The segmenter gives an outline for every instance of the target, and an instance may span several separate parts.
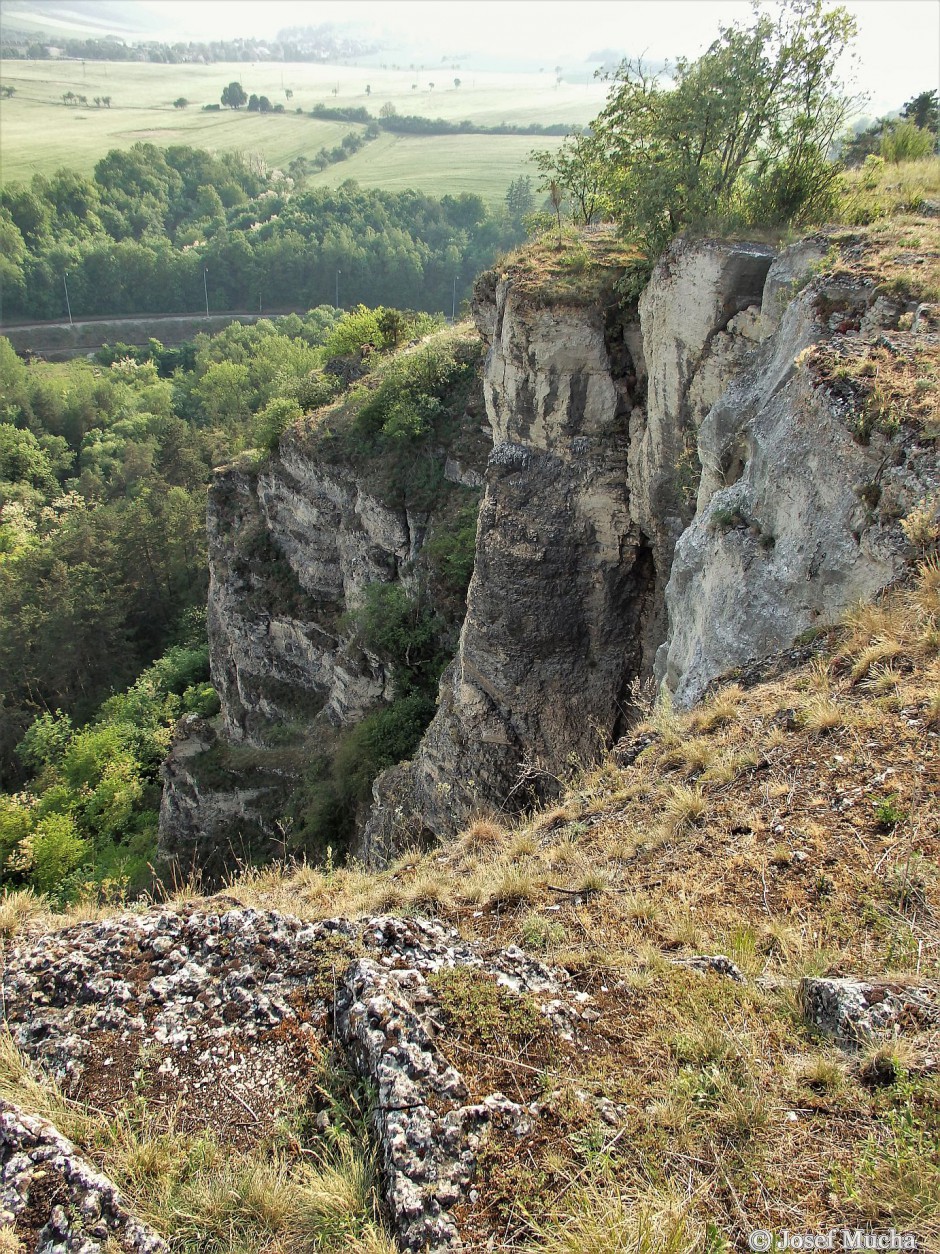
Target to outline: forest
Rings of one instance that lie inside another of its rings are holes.
[[[211,469],[247,449],[263,459],[287,423],[338,395],[348,383],[334,364],[359,358],[364,343],[373,350],[365,361],[382,379],[359,437],[387,465],[412,462],[415,445],[431,437],[439,406],[433,396],[416,396],[411,378],[380,372],[388,350],[439,325],[427,314],[361,307],[345,314],[325,305],[307,313],[203,335],[179,349],[104,346],[93,361],[24,363],[0,337],[0,726],[0,880],[24,883],[59,900],[136,890],[150,884],[159,802],[159,771],[176,720],[184,713],[216,714],[219,702],[209,682],[205,618],[207,575],[205,496]],[[434,624],[423,618],[422,662],[404,673],[394,733],[411,748],[434,708],[426,702],[442,662],[422,670],[437,653]],[[395,650],[395,624],[408,607],[375,604],[362,625],[379,650]],[[444,354],[440,370],[441,389],[467,368]],[[346,749],[351,773],[362,755],[375,759],[374,744]],[[458,571],[458,603],[470,573]],[[335,799],[320,785],[318,806]]]
[[[92,179],[66,169],[0,191],[3,315],[5,319],[52,319],[66,315],[66,286],[72,315],[194,312],[208,304],[215,310],[297,307],[309,309],[328,301],[442,311],[468,295],[472,277],[525,235],[519,219],[507,211],[492,212],[479,196],[467,194],[436,199],[411,191],[393,193],[363,189],[349,182],[336,189],[304,188],[304,169],[316,168],[316,158],[286,174],[232,153],[216,155],[181,145],[163,149],[140,142],[127,151],[112,150],[96,164]]]

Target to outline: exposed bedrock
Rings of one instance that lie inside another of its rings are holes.
[[[664,592],[676,541],[690,512],[690,495],[681,482],[682,462],[705,398],[754,345],[750,326],[727,329],[740,312],[758,303],[772,255],[767,249],[715,245],[676,255],[661,266],[635,312],[623,314],[611,293],[589,306],[532,304],[509,280],[485,276],[477,286],[476,322],[488,344],[484,393],[494,440],[479,521],[476,560],[457,657],[442,681],[439,710],[414,761],[380,778],[361,853],[379,861],[401,842],[403,828],[411,838],[454,831],[476,808],[514,807],[553,795],[573,761],[588,762],[622,729],[631,711],[630,684],[651,674],[655,650],[665,635]]]
[[[481,276],[473,312],[487,351],[482,387],[486,413],[469,416],[460,450],[441,450],[443,476],[460,492],[483,481],[474,564],[456,656],[442,677],[437,712],[414,758],[381,775],[354,853],[380,863],[409,843],[452,834],[475,812],[514,810],[554,795],[572,764],[589,762],[629,724],[637,684],[656,678],[685,707],[733,669],[788,648],[803,631],[827,624],[901,575],[913,552],[899,523],[915,504],[940,492],[936,445],[909,426],[859,432],[858,396],[832,385],[809,350],[821,345],[837,364],[871,348],[911,357],[935,334],[931,323],[881,295],[862,268],[813,278],[812,268],[829,246],[823,238],[806,240],[776,255],[768,246],[710,241],[674,244],[634,306],[622,304],[612,272],[591,276],[578,299],[546,295],[522,270]],[[293,434],[261,472],[226,471],[210,500],[210,634],[213,674],[222,699],[221,739],[236,747],[269,746],[284,726],[350,727],[390,694],[392,677],[343,630],[343,617],[373,581],[411,580],[433,519],[386,507],[361,471]],[[185,785],[186,762],[179,769],[190,831],[199,823],[200,786]],[[226,788],[249,787],[233,767]],[[270,800],[263,778],[250,784]]]
[[[795,260],[806,264],[812,255],[803,243],[772,266],[761,318],[766,339],[705,414],[698,431],[698,454],[702,467],[695,517],[678,540],[666,595],[668,634],[657,658],[657,673],[681,707],[693,704],[717,678],[750,661],[782,651],[805,631],[831,625],[852,605],[869,599],[904,572],[913,552],[898,521],[921,499],[936,497],[940,476],[935,445],[902,428],[859,438],[859,411],[815,372],[808,348],[823,341],[849,356],[873,343],[897,354],[912,352],[911,333],[896,331],[900,309],[879,298],[871,283],[815,280],[786,300]],[[847,336],[833,333],[831,323],[859,325]]]

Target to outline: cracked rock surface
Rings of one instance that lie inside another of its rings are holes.
[[[373,1085],[378,1098],[372,1115],[383,1195],[391,1228],[404,1250],[445,1250],[459,1245],[461,1237],[451,1211],[465,1197],[481,1145],[490,1125],[523,1136],[530,1126],[530,1114],[500,1093],[472,1093],[463,1075],[446,1059],[437,1043],[441,1007],[428,977],[447,967],[471,968],[495,980],[510,995],[531,995],[552,1028],[569,1040],[586,994],[565,995],[564,977],[512,947],[488,955],[435,922],[387,917],[307,923],[288,915],[202,902],[201,908],[159,909],[86,923],[44,936],[20,940],[7,951],[2,986],[9,1028],[19,1048],[73,1098],[92,1097],[96,1107],[109,1112],[143,1083],[155,1107],[180,1105],[188,1129],[209,1128],[234,1146],[251,1144],[301,1105],[309,1093],[315,1066],[332,1045],[348,1066]],[[20,1211],[30,1217],[32,1235],[47,1227],[59,1240],[55,1204],[45,1193]],[[10,1126],[58,1145],[68,1144],[48,1125],[13,1112]],[[48,1250],[97,1250],[80,1244],[49,1244]],[[159,1243],[126,1248],[159,1251],[165,1246]],[[16,1196],[31,1197],[28,1173],[23,1187]]]
[[[98,1254],[109,1240],[116,1240],[128,1254],[168,1254],[167,1244],[150,1228],[129,1214],[114,1183],[92,1167],[69,1141],[46,1120],[23,1112],[11,1103],[0,1100],[0,1228],[12,1229],[18,1235],[32,1234],[36,1239],[30,1247],[39,1254]]]
[[[800,987],[800,1000],[806,1019],[817,1031],[836,1038],[844,1044],[855,1045],[870,1039],[891,1034],[910,1027],[923,1028],[940,1023],[940,990],[930,987],[914,987],[882,981],[872,983],[852,978],[807,978],[802,979]]]

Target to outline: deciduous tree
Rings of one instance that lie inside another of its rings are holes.
[[[221,102],[223,106],[232,108],[237,110],[248,102],[248,96],[245,92],[240,83],[233,81],[228,84],[223,90],[221,96]]]

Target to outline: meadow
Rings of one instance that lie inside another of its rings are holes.
[[[2,83],[16,90],[0,109],[0,182],[26,181],[35,173],[47,174],[64,165],[88,174],[109,148],[126,148],[141,140],[163,145],[178,144],[262,156],[269,166],[285,167],[294,157],[311,155],[360,127],[310,118],[314,104],[366,107],[375,114],[388,101],[399,111],[487,125],[543,123],[586,124],[598,113],[606,88],[586,71],[580,81],[555,84],[554,74],[498,74],[448,69],[421,71],[305,64],[219,63],[210,66],[50,60],[2,62]],[[528,155],[534,147],[555,147],[558,138],[533,136],[458,136],[396,137],[384,135],[350,160],[324,171],[315,181],[330,185],[355,177],[365,186],[399,190],[408,186],[434,194],[475,191],[491,203],[501,200],[510,181],[520,173],[534,172]],[[202,105],[219,102],[222,90],[232,79],[241,82],[244,89],[285,105],[285,114],[249,114],[245,109],[203,113]],[[88,98],[89,106],[66,106],[61,99],[68,90]],[[110,96],[111,108],[94,106],[94,96]],[[191,102],[186,108],[175,109],[172,102],[181,96]]]

